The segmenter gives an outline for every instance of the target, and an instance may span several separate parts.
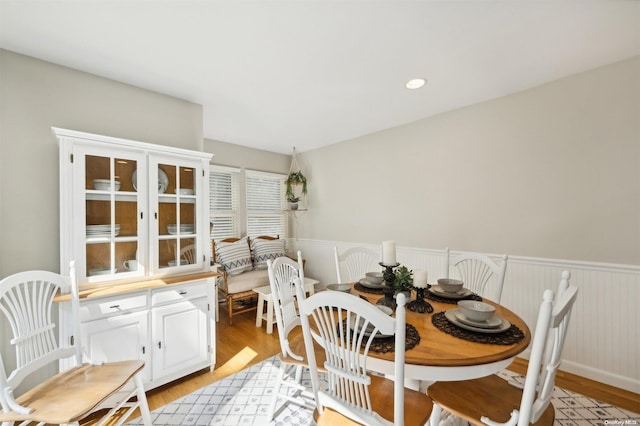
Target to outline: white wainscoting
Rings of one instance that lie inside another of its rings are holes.
[[[571,272],[571,282],[580,288],[576,305],[574,309],[563,357],[562,370],[634,392],[640,393],[640,288],[640,266],[609,264],[514,256],[510,255],[502,297],[502,304],[522,317],[533,331],[543,290],[557,288],[563,269]],[[380,250],[380,246],[346,242],[298,239],[290,241],[289,247],[301,250],[306,261],[305,274],[320,281],[320,288],[336,281],[333,247],[337,246],[341,251],[354,246],[362,246]],[[413,269],[427,269],[430,283],[445,275],[444,249],[434,249],[397,247],[397,261]],[[488,254],[498,260],[499,254]]]

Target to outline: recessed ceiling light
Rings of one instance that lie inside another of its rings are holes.
[[[417,78],[415,79],[409,80],[404,86],[408,89],[417,89],[422,87],[426,84],[426,80],[422,78]]]

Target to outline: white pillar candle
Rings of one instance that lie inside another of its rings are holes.
[[[382,263],[387,266],[396,265],[396,246],[395,241],[383,241],[382,246]]]
[[[413,283],[414,287],[419,288],[426,288],[427,286],[427,277],[428,275],[426,270],[416,269],[413,273]]]

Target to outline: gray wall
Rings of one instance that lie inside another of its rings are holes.
[[[393,238],[401,246],[464,250],[538,257],[640,265],[640,56],[631,59],[563,79],[549,84],[302,154],[300,158],[310,186],[308,201],[310,212],[300,219],[299,238],[374,243]]]
[[[0,278],[23,270],[36,269],[59,270],[59,183],[58,144],[51,130],[52,126],[196,150],[203,150],[202,123],[202,106],[3,50],[0,50],[0,224]]]

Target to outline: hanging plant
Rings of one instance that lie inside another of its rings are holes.
[[[302,185],[302,194],[305,195],[307,194],[307,180],[306,178],[299,169],[298,171],[293,171],[289,173],[285,182],[286,184],[286,194],[287,198],[295,197],[293,190],[293,185]]]

